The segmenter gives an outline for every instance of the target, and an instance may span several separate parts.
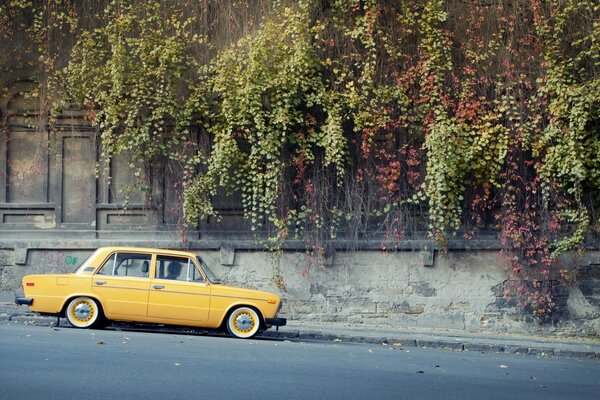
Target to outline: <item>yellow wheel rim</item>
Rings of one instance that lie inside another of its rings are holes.
[[[94,319],[97,313],[96,309],[96,305],[92,302],[86,299],[81,299],[81,300],[74,302],[69,309],[70,319],[75,323],[79,325],[85,325]]]
[[[241,309],[233,313],[231,317],[231,321],[230,325],[233,330],[237,333],[241,335],[245,335],[253,331],[257,325],[258,321],[255,313],[249,310],[245,309]]]

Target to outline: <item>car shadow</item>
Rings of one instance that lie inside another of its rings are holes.
[[[198,336],[219,337],[239,340],[231,336],[224,331],[216,330],[209,330],[201,328],[185,327],[162,324],[140,323],[113,322],[106,326],[96,330],[106,330],[132,332],[144,332],[162,334],[172,334]],[[288,339],[283,337],[274,335],[274,332],[264,331],[251,338],[253,340],[276,341],[283,341]],[[60,325],[54,327],[72,329],[79,329],[72,326],[67,321],[61,321]]]

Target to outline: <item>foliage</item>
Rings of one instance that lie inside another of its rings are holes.
[[[218,186],[240,193],[246,216],[255,228],[266,222],[277,223],[275,204],[281,192],[283,172],[293,165],[315,163],[317,148],[324,151],[323,165],[337,168],[338,174],[343,175],[345,140],[340,120],[340,109],[322,81],[319,60],[311,42],[312,37],[318,33],[318,28],[309,29],[306,10],[294,11],[286,7],[276,19],[269,19],[254,37],[242,40],[217,58],[211,66],[211,89],[217,96],[218,109],[212,113],[210,130],[214,141],[207,172],[198,176],[195,183],[188,188],[187,199],[194,198],[186,209],[188,218],[194,220],[212,214],[208,197],[215,194]],[[313,115],[313,109],[327,110],[325,115]]]
[[[161,9],[161,2],[155,1],[140,3],[128,1],[110,1],[104,12],[107,23],[100,27],[81,32],[72,52],[69,64],[64,73],[69,93],[76,102],[87,107],[89,118],[100,127],[102,134],[102,158],[109,159],[115,154],[127,151],[132,155],[132,167],[143,165],[159,154],[171,155],[178,144],[187,140],[189,135],[188,131],[194,111],[201,112],[203,106],[193,91],[198,84],[198,71],[200,67],[191,53],[191,49],[201,44],[206,39],[190,30],[193,18],[182,18],[178,9]]]
[[[200,1],[197,6],[178,1],[105,0],[101,3],[54,0],[46,2],[13,0],[0,7],[1,34],[8,37],[29,21],[27,32],[39,48],[45,107],[62,106],[71,101],[87,109],[89,118],[100,127],[104,159],[124,151],[131,153],[133,165],[140,169],[162,156],[184,162],[185,214],[190,223],[219,214],[214,202],[224,191],[241,199],[241,206],[258,238],[266,231],[268,247],[277,253],[289,238],[306,240],[310,256],[319,263],[327,254],[329,241],[342,238],[350,241],[378,237],[386,250],[409,236],[419,237],[424,230],[443,246],[458,233],[469,239],[479,230],[495,230],[502,244],[505,263],[515,285],[507,295],[517,295],[520,305],[541,318],[554,310],[552,295],[542,282],[554,276],[562,252],[584,249],[587,238],[600,228],[597,213],[600,184],[600,6],[594,0],[535,0],[482,2],[474,0],[319,0],[251,2],[263,18],[260,24],[249,16],[249,2]],[[66,68],[62,66],[55,40],[66,41],[67,32],[76,38]],[[210,138],[210,150],[188,142],[194,126]],[[84,11],[101,4],[105,12],[92,18]],[[239,24],[218,34],[214,30],[226,20]],[[274,279],[284,286],[280,272],[274,268]]]

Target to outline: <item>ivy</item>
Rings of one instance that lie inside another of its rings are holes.
[[[320,26],[310,27],[308,9],[306,5],[297,9],[284,8],[273,18],[266,21],[256,36],[244,39],[220,55],[211,65],[211,89],[217,96],[218,110],[212,114],[210,130],[213,136],[213,147],[206,173],[199,175],[187,191],[186,197],[195,199],[187,203],[186,214],[191,221],[213,214],[210,204],[210,197],[216,194],[217,186],[240,193],[246,217],[255,229],[266,223],[277,223],[276,203],[281,193],[283,172],[301,161],[310,164],[315,162],[317,149],[324,151],[323,166],[335,168],[339,177],[343,176],[346,148],[342,122],[343,107],[337,101],[336,95],[327,89],[321,74],[321,62],[312,44],[314,37],[319,34]]]
[[[205,37],[193,32],[190,27],[194,21],[193,17],[183,18],[177,8],[162,9],[161,2],[110,1],[104,11],[105,25],[97,28],[82,31],[72,51],[69,64],[63,73],[69,94],[75,102],[86,106],[89,119],[101,129],[102,141],[102,158],[108,160],[115,154],[126,152],[132,155],[132,167],[139,169],[159,154],[173,157],[172,150],[180,143],[188,139],[188,131],[193,113],[203,108],[193,90],[198,86],[200,67],[190,51],[205,42]]]
[[[26,31],[40,66],[40,109],[50,113],[50,127],[62,109],[72,103],[86,110],[86,117],[99,128],[103,161],[123,152],[129,153],[142,183],[143,168],[161,156],[185,164],[181,180],[185,188],[183,209],[190,225],[216,214],[214,198],[224,192],[240,197],[244,215],[259,238],[266,231],[268,248],[277,254],[289,238],[306,240],[310,257],[323,259],[331,240],[380,238],[385,250],[409,236],[423,238],[423,230],[443,245],[458,234],[472,238],[477,230],[495,230],[502,244],[505,262],[520,304],[539,317],[553,312],[552,296],[541,282],[547,280],[563,252],[583,249],[597,230],[600,186],[600,6],[593,0],[490,2],[397,0],[257,1],[257,10],[266,10],[260,23],[246,18],[247,6],[236,16],[231,5],[213,0],[199,2],[118,0],[96,2],[11,0],[0,5],[0,34],[9,41],[15,32]],[[189,143],[190,132],[196,128],[211,139],[210,151]],[[244,20],[244,27],[216,32],[225,21]],[[19,52],[17,47],[2,55],[2,71],[10,73],[7,61]],[[69,48],[73,45],[65,67],[59,45]],[[280,270],[274,267],[273,280],[285,286]],[[86,11],[93,6],[103,11],[97,14]]]
[[[559,215],[575,227],[571,235],[558,240],[555,244],[554,258],[563,252],[581,245],[590,223],[589,213],[584,204],[584,191],[591,190],[596,193],[600,188],[600,130],[598,126],[600,115],[600,102],[597,95],[600,91],[600,76],[592,72],[600,67],[600,58],[595,50],[600,50],[596,42],[600,36],[600,25],[597,20],[590,26],[580,31],[573,31],[572,23],[581,19],[595,18],[600,11],[600,6],[590,1],[569,1],[565,2],[553,2],[552,6],[556,11],[556,22],[550,27],[547,21],[540,21],[537,26],[538,32],[545,37],[545,60],[548,66],[546,75],[540,92],[548,98],[548,123],[543,131],[536,148],[543,160],[539,173],[545,182],[547,198],[552,189],[558,189],[572,200],[573,207],[558,211]],[[571,41],[566,47],[565,40]]]

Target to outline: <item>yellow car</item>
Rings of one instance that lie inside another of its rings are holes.
[[[31,311],[66,317],[70,324],[78,328],[100,327],[108,321],[123,321],[191,326],[211,329],[226,328],[231,335],[240,338],[250,338],[260,331],[275,326],[286,325],[286,319],[277,316],[281,308],[281,298],[275,294],[223,285],[219,281],[199,256],[192,252],[130,247],[104,247],[96,250],[74,273],[31,275],[23,277],[24,297],[17,297],[15,303],[29,306]]]

